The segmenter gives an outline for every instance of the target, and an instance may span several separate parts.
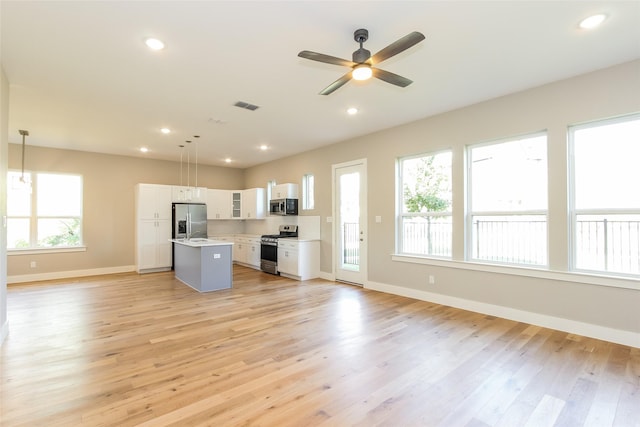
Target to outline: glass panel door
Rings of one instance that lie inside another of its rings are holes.
[[[335,255],[336,275],[337,280],[364,285],[366,279],[366,178],[364,160],[351,164],[334,166],[336,222],[335,233],[335,245],[336,251]]]

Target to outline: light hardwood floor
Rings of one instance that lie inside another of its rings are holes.
[[[0,421],[1,426],[352,426],[640,426],[640,350],[580,336],[322,280],[298,282],[234,266],[234,289],[200,294],[175,280],[172,273],[124,274],[16,285],[8,287],[10,333],[1,350]]]

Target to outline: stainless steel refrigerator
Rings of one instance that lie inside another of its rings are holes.
[[[172,238],[207,238],[207,211],[206,204],[188,203],[173,203],[172,208],[173,225]]]

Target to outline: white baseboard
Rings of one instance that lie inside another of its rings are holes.
[[[91,269],[42,273],[22,275],[7,276],[7,284],[28,282],[59,279],[88,276],[120,273],[131,272],[135,271],[135,265],[131,265],[127,266],[123,266]]]
[[[321,271],[319,273],[319,278],[330,281],[335,281],[335,275],[331,274],[333,273],[328,273]]]
[[[368,282],[364,288],[430,302],[494,316],[576,334],[638,348],[640,348],[640,333],[616,329],[532,312],[470,300],[434,293],[397,286],[373,282]]]

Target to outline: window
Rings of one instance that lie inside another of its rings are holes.
[[[640,169],[637,164],[640,157],[640,114],[571,127],[569,133],[571,155],[572,203],[571,216],[573,269],[628,274],[640,274],[640,191],[638,187],[640,180]]]
[[[547,143],[546,134],[536,134],[516,139],[503,140],[492,143],[472,146],[468,149],[468,228],[467,232],[470,236],[468,252],[471,259],[495,262],[542,266],[547,264]]]
[[[39,249],[43,248],[80,246],[82,242],[81,235],[82,211],[82,180],[80,176],[74,175],[43,173],[24,173],[24,181],[20,172],[9,171],[8,175],[7,204],[7,249]]]
[[[410,157],[400,159],[398,164],[400,199],[398,232],[398,245],[400,253],[444,257],[451,257],[452,251],[452,229],[451,206],[452,202],[451,179],[452,156],[450,151],[433,154]]]
[[[303,210],[310,210],[314,209],[314,174],[307,174],[303,176],[302,184],[303,206]]]

